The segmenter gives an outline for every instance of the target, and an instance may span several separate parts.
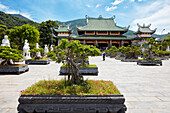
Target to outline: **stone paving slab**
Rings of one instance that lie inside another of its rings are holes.
[[[104,80],[109,80],[113,81],[120,91],[125,97],[126,101],[125,103],[128,109],[127,113],[170,113],[170,60],[163,61],[163,66],[142,66],[136,65],[136,62],[122,62],[113,58],[106,58],[106,61],[102,61],[102,57],[90,57],[90,63],[98,65],[99,71],[99,76],[87,76],[84,78],[99,80],[103,79]],[[29,72],[18,75],[0,75],[0,113],[17,113],[18,100],[19,94],[20,96],[20,91],[25,89],[36,82],[40,80],[58,80],[64,77],[58,76],[60,67],[63,64],[59,64],[52,62],[48,65],[29,65]]]

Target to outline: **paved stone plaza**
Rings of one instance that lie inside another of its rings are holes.
[[[99,68],[99,76],[87,76],[84,78],[93,79],[100,79],[109,80],[113,81],[120,91],[125,97],[126,101],[126,105],[128,109],[127,113],[170,113],[170,60],[163,61],[163,66],[140,66],[133,62],[121,62],[121,61],[109,58],[106,58],[106,61],[102,61],[102,57],[93,57],[89,59],[91,64],[96,64]],[[58,64],[53,61],[48,65],[29,65],[29,72],[18,75],[0,75],[0,113],[17,113],[18,98],[20,94],[20,91],[25,89],[37,81],[46,79],[47,80],[60,79],[63,77],[58,77],[59,69],[62,64]]]

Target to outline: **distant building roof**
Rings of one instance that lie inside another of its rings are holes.
[[[88,17],[86,16],[87,21],[87,25],[83,27],[78,27],[76,28],[80,31],[127,31],[129,29],[129,25],[126,29],[126,27],[121,27],[117,26],[114,20],[115,17],[108,18],[104,18],[101,16],[98,17],[100,18],[94,18]]]
[[[152,33],[152,34],[156,32],[156,28],[153,30],[152,31],[149,27],[152,25],[150,24],[147,26],[146,27],[144,23],[143,26],[142,26],[138,24],[137,23],[138,27],[138,32],[137,30],[136,34],[141,33]]]
[[[70,28],[69,30],[69,25],[61,25],[57,28],[59,29],[55,29],[56,32],[71,32]]]

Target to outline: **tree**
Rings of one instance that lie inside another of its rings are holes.
[[[42,56],[44,52],[44,49],[42,48],[37,48],[39,49],[35,48],[28,51],[31,53],[31,57],[33,57],[35,59],[40,59],[40,57],[38,57],[36,53],[39,52],[40,52]]]
[[[112,46],[109,50],[111,56],[116,56],[118,51],[118,48],[116,46]]]
[[[123,53],[125,57],[125,59],[138,59],[138,55],[142,54],[141,53],[141,48],[140,50],[138,46],[131,45],[130,47],[130,45],[126,47],[123,46],[118,50]]]
[[[71,82],[74,83],[78,84],[84,82],[83,76],[82,76],[80,72],[79,67],[83,65],[86,65],[84,61],[88,56],[96,56],[101,54],[100,50],[95,47],[96,46],[88,45],[90,46],[86,45],[82,45],[79,40],[73,40],[69,42],[68,40],[64,39],[62,39],[60,44],[57,47],[57,51],[56,49],[57,55],[57,60],[55,60],[59,63],[61,62],[67,64],[67,66],[71,69],[71,73],[72,77],[71,78]],[[80,60],[80,62],[76,62],[76,60]]]
[[[54,28],[58,27],[58,23],[57,25],[56,21],[49,20],[41,23],[40,24],[38,27],[38,28],[40,32],[40,44],[42,47],[46,44],[50,44],[50,46],[53,42],[56,43],[54,38],[53,37],[52,32],[54,32],[53,29]]]
[[[38,42],[39,40],[39,36],[40,36],[39,32],[37,28],[32,26],[28,24],[25,24],[21,26],[17,26],[13,28],[15,29],[11,29],[9,35],[10,40],[11,38],[11,46],[13,46],[13,48],[17,48],[22,49],[22,48],[24,44],[25,39],[27,39],[30,44],[34,44]]]
[[[158,43],[157,45],[155,39],[151,38],[147,40],[149,41],[148,42],[144,42],[142,46],[145,50],[144,53],[144,59],[151,59],[151,60],[155,58],[153,57],[155,53],[156,55],[159,49]]]
[[[0,46],[0,58],[2,58],[3,62],[2,60],[1,65],[12,65],[12,61],[10,60],[18,60],[23,59],[22,53],[23,52],[15,49],[12,49],[8,46]]]

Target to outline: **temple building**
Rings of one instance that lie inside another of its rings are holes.
[[[69,25],[61,25],[57,28],[59,29],[54,29],[56,33],[57,36],[56,37],[58,41],[58,44],[60,44],[60,40],[62,39],[66,39],[71,40],[71,37],[70,36],[72,32],[70,28],[69,29]]]
[[[123,34],[127,32],[129,28],[129,26],[127,27],[121,27],[117,26],[114,20],[115,18],[115,16],[110,18],[104,18],[101,16],[100,16],[97,18],[93,18],[86,16],[87,24],[86,26],[81,27],[77,27],[77,31],[79,36],[72,39],[77,40],[81,40],[79,41],[83,44],[92,45],[94,45],[101,49],[111,48],[109,47],[113,46],[120,47],[123,45],[126,46],[130,44],[131,44],[131,39],[130,39],[125,36],[121,34]]]
[[[138,25],[138,29],[136,33],[135,32],[136,36],[133,41],[134,44],[142,44],[142,43],[147,41],[147,39],[152,37],[152,33],[153,35],[156,31],[156,28],[153,30],[150,29],[151,24],[147,25],[147,27],[144,23],[143,25],[144,26],[142,26],[138,24],[136,25]]]

